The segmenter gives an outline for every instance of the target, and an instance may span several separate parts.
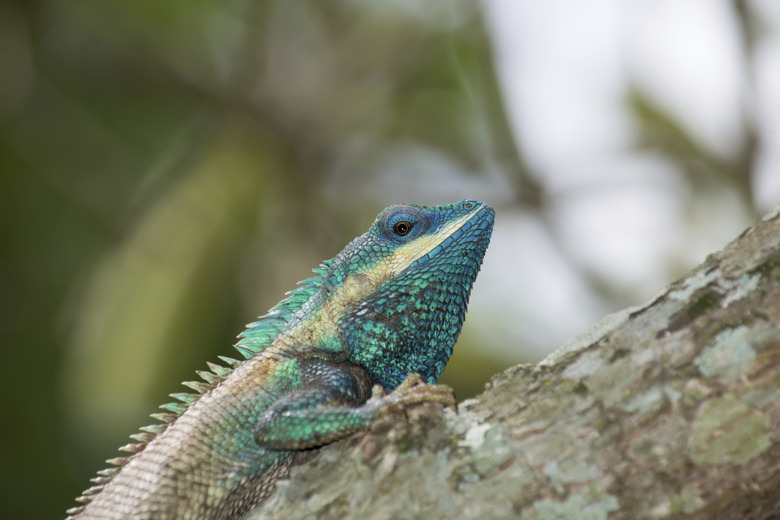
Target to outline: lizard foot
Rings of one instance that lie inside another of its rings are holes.
[[[379,415],[384,415],[385,413],[398,412],[404,413],[404,408],[411,405],[429,402],[442,404],[446,407],[456,410],[456,402],[454,394],[451,388],[442,384],[431,385],[423,382],[419,374],[414,373],[407,376],[405,380],[394,390],[388,394],[378,385],[373,388],[371,402],[377,407]]]

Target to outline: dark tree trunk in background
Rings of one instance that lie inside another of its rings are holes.
[[[557,519],[711,518],[756,519],[780,518],[780,219],[780,205],[775,211],[682,279],[666,288],[645,305],[612,315],[538,364],[516,366],[496,376],[480,396],[461,404],[457,415],[427,404],[408,411],[408,421],[401,416],[385,418],[371,433],[320,449],[298,465],[272,496],[252,513],[249,518],[300,519],[306,518]]]

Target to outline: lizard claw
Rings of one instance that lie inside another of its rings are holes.
[[[370,399],[374,400],[384,398],[387,394],[387,393],[381,385],[377,384],[373,385],[371,394]]]

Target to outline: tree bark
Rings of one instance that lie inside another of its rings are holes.
[[[435,519],[566,519],[709,518],[758,519],[780,518],[780,231],[780,205],[772,213],[682,279],[662,290],[646,305],[616,313],[562,347],[536,365],[518,365],[495,376],[481,395],[460,404],[457,414],[427,404],[407,410],[407,417],[386,417],[368,433],[314,451],[277,485],[277,490],[247,517],[253,519],[353,518],[368,519],[430,518]]]

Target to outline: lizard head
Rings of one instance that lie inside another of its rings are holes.
[[[365,368],[377,383],[389,390],[393,389],[410,373],[418,373],[429,383],[435,383],[450,357],[464,319],[469,296],[492,233],[494,211],[484,203],[468,200],[454,204],[432,207],[409,205],[394,205],[381,212],[368,232],[354,240],[334,259],[322,288],[342,342],[347,346],[348,360]]]

